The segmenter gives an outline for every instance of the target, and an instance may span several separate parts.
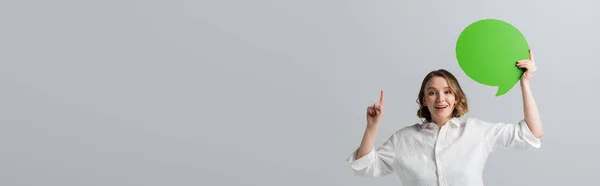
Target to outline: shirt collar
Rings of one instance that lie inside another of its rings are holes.
[[[459,128],[461,126],[460,121],[458,118],[454,117],[453,118],[449,120],[447,124],[448,124],[454,128]],[[423,130],[431,126],[432,125],[437,125],[433,122],[425,122],[421,124],[420,129]]]

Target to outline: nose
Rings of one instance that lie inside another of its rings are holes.
[[[444,100],[445,96],[444,94],[437,94],[437,98],[436,102],[443,102],[445,99]]]

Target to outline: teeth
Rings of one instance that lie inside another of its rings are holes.
[[[436,108],[446,108],[448,106],[436,106]]]

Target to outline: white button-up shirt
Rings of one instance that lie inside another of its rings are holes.
[[[483,186],[482,172],[489,154],[495,150],[505,148],[520,149],[524,150],[532,147],[539,148],[541,143],[532,133],[523,119],[516,124],[504,123],[490,123],[474,118],[459,119],[454,117],[439,129],[435,123],[427,122],[405,127],[395,132],[377,149],[373,148],[369,153],[359,159],[355,158],[358,148],[353,152],[347,160],[356,175],[376,177],[384,176],[395,172],[400,179],[403,186]]]

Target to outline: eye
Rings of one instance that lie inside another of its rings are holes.
[[[447,94],[451,94],[451,92],[447,90],[443,93]]]
[[[434,95],[436,93],[432,91],[433,92],[429,92],[429,95]]]

